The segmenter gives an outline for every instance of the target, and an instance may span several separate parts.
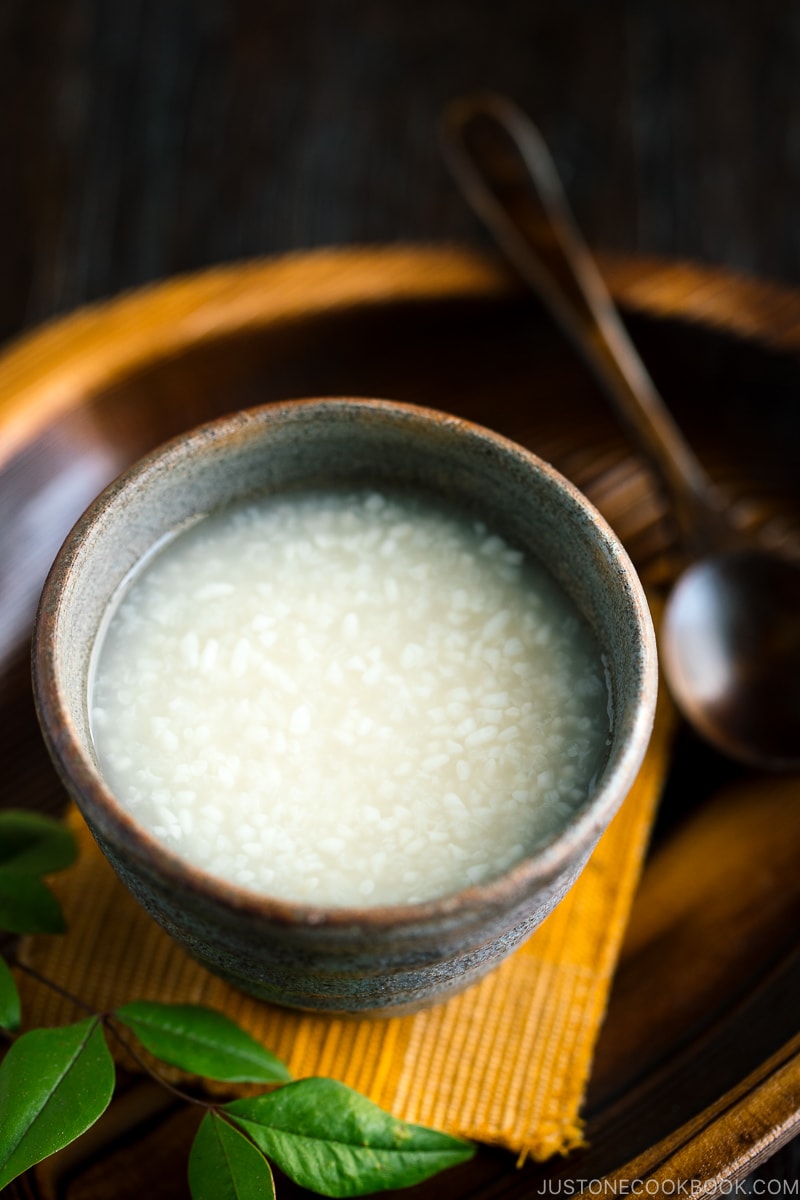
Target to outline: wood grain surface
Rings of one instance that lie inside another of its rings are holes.
[[[0,143],[4,180],[0,193],[0,338],[77,305],[159,277],[225,260],[324,244],[474,237],[474,228],[441,163],[435,129],[441,105],[462,91],[489,86],[511,94],[541,124],[589,242],[613,249],[705,260],[800,284],[800,241],[797,236],[800,23],[793,0],[706,0],[701,4],[670,4],[657,0],[408,0],[184,0],[4,0],[0,8]]]
[[[593,246],[714,263],[800,286],[800,246],[796,219],[800,173],[799,21],[793,0],[668,4],[658,0],[492,0],[125,0],[4,0],[0,7],[0,341],[76,307],[156,279],[226,261],[318,245],[415,240],[481,240],[441,163],[435,129],[440,106],[462,91],[489,86],[509,93],[533,115],[550,143],[577,215]],[[744,456],[750,430],[741,422],[763,387],[788,399],[798,384],[780,354],[751,359],[750,336],[796,349],[797,306],[790,292],[728,289],[719,276],[673,278],[640,265],[639,285],[653,311],[713,324],[731,338],[687,337],[705,384],[690,393],[699,424],[721,420]],[[17,482],[2,519],[16,522],[27,512],[23,497],[40,496],[55,458],[61,465],[59,501],[72,512],[117,461],[105,440],[86,425],[31,451],[13,470]],[[0,586],[12,600],[3,617],[22,637],[42,564],[56,549],[58,533],[54,528],[28,548],[30,571],[0,570]],[[779,451],[778,481],[797,468],[796,444],[774,437],[767,420],[755,436]],[[75,438],[97,438],[93,455],[66,481]],[[683,391],[668,355],[659,355],[658,372],[672,399]],[[731,409],[720,415],[707,390],[736,379]],[[800,1175],[796,1150],[772,1161],[788,1180]],[[19,656],[0,681],[11,693],[28,670]],[[706,450],[723,475],[737,470],[709,437]],[[660,347],[648,324],[636,328],[646,352]],[[37,770],[22,756],[15,770],[34,783]]]
[[[378,394],[450,409],[506,432],[550,459],[586,490],[617,529],[651,588],[667,582],[675,564],[669,514],[648,469],[628,444],[590,380],[544,315],[500,266],[463,250],[398,248],[334,251],[219,270],[154,288],[78,314],[22,341],[0,360],[0,552],[4,567],[0,613],[0,747],[12,801],[56,811],[64,798],[43,749],[32,709],[27,662],[30,623],[43,575],[71,521],[104,482],[154,443],[213,414],[272,398],[314,394]],[[775,1156],[800,1124],[800,1027],[798,1020],[800,894],[796,865],[800,833],[797,778],[773,779],[734,768],[684,734],[678,745],[653,849],[636,903],[597,1057],[586,1108],[588,1148],[563,1161],[516,1170],[509,1156],[483,1150],[476,1164],[419,1189],[418,1196],[525,1197],[600,1179],[622,1190],[635,1178],[657,1186],[697,1180],[712,1194],[748,1177],[767,1158],[760,1179],[791,1179],[794,1150]],[[604,269],[652,370],[719,484],[748,521],[781,542],[800,543],[800,500],[794,451],[798,430],[800,295],[689,266],[606,259]],[[183,1168],[193,1118],[133,1078],[92,1134],[26,1179],[19,1194],[72,1197],[186,1195]],[[723,317],[737,293],[746,338]],[[774,314],[780,311],[788,334],[776,337]],[[693,310],[702,296],[706,320]]]

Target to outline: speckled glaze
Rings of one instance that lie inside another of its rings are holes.
[[[270,1002],[302,1009],[343,1013],[411,1011],[459,991],[485,974],[528,937],[571,887],[635,778],[651,731],[656,691],[656,645],[645,599],[633,567],[611,530],[584,497],[549,466],[512,442],[456,417],[386,401],[331,398],[269,405],[220,419],[170,442],[127,471],[92,504],[63,545],[44,587],[34,634],[34,687],[40,722],[53,760],[103,852],[139,902],[189,952],[228,981]],[[557,837],[498,879],[425,904],[363,909],[314,907],[273,900],[226,883],[180,860],[137,824],[112,796],[98,771],[89,730],[87,695],[91,653],[102,617],[118,586],[155,544],[194,517],[253,495],[341,483],[413,486],[439,495],[486,520],[489,525],[545,563],[590,623],[607,659],[614,713],[612,742],[601,779],[593,796]]]

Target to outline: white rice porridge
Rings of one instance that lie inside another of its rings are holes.
[[[542,569],[484,526],[420,498],[366,491],[295,494],[260,500],[202,519],[167,543],[135,574],[111,612],[95,658],[90,709],[98,765],[121,804],[172,851],[214,875],[276,898],[321,905],[371,905],[424,901],[497,876],[558,830],[590,794],[610,737],[608,690],[600,650],[571,603]]]

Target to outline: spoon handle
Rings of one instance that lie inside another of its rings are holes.
[[[618,414],[655,467],[666,488],[687,550],[699,551],[711,543],[717,545],[730,534],[708,476],[674,422],[624,328],[618,312],[574,220],[550,154],[536,127],[509,99],[489,93],[454,101],[444,115],[442,133],[446,159],[469,204],[482,220],[517,271],[538,294],[610,396]]]

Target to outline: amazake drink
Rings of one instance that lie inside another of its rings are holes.
[[[370,906],[425,901],[496,877],[562,828],[590,794],[607,752],[610,730],[608,688],[600,649],[570,600],[544,569],[480,522],[419,496],[365,489],[289,494],[248,502],[199,520],[164,544],[128,581],[109,613],[95,654],[89,707],[99,767],[120,802],[169,849],[215,876],[271,897],[322,906]]]

